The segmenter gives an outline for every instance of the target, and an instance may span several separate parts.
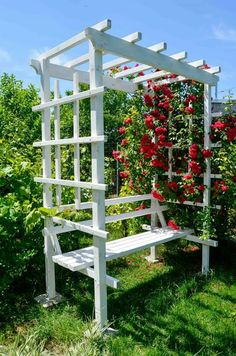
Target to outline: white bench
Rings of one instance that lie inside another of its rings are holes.
[[[167,227],[165,228],[156,229],[153,231],[148,231],[138,234],[126,237],[111,241],[106,243],[106,260],[108,261],[122,257],[141,250],[173,240],[187,236],[193,232],[192,230],[174,230]],[[85,269],[94,265],[94,259],[93,246],[85,248],[56,255],[52,257],[53,262],[58,264],[72,271],[80,271]]]

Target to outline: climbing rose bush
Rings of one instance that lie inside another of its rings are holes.
[[[123,125],[119,128],[120,140],[120,149],[113,152],[113,156],[120,164],[120,176],[124,185],[129,187],[131,193],[142,194],[152,192],[153,197],[161,202],[168,201],[202,203],[204,192],[206,188],[203,183],[203,173],[206,167],[207,160],[211,160],[212,174],[220,173],[221,158],[218,149],[204,149],[203,100],[203,85],[190,81],[182,83],[158,85],[154,82],[148,82],[148,91],[141,95],[141,102],[130,110],[129,115],[124,118]],[[212,121],[210,136],[211,141],[222,146],[221,150],[227,151],[231,150],[236,138],[236,115],[230,114]],[[233,169],[221,180],[212,178],[212,204],[233,204],[231,194],[235,194],[235,173]]]

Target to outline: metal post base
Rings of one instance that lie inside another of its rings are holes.
[[[63,296],[58,293],[56,293],[56,296],[50,300],[47,294],[43,294],[36,297],[34,299],[45,308],[47,308],[57,304],[63,301],[64,300]]]

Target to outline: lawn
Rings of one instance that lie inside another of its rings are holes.
[[[201,276],[198,272],[201,267],[201,251],[195,246],[179,246],[174,243],[170,243],[162,247],[160,263],[151,265],[143,258],[147,251],[108,263],[108,273],[120,279],[122,287],[118,290],[108,289],[109,307],[109,319],[112,327],[118,330],[117,334],[103,337],[92,322],[93,310],[93,285],[92,280],[78,273],[71,273],[58,267],[57,271],[59,282],[58,289],[65,297],[65,302],[50,309],[43,309],[33,301],[33,296],[40,292],[30,290],[26,293],[21,293],[11,312],[10,321],[1,324],[0,345],[0,355],[114,355],[149,355],[225,355],[233,356],[236,352],[236,306],[235,263],[233,259],[232,247],[225,248],[223,254],[219,248],[212,251],[212,270],[208,277]]]

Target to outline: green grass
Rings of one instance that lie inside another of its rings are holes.
[[[59,284],[57,289],[67,298],[65,302],[51,309],[44,309],[33,302],[33,295],[28,292],[20,295],[11,318],[10,322],[3,324],[0,335],[0,355],[77,355],[81,356],[100,355],[124,356],[141,355],[155,356],[172,355],[234,355],[236,351],[236,289],[234,272],[236,264],[225,255],[219,255],[213,256],[213,270],[207,278],[199,274],[201,258],[201,254],[198,249],[186,248],[178,248],[170,244],[165,246],[162,252],[163,262],[153,265],[149,265],[144,258],[145,252],[108,263],[108,273],[120,279],[122,287],[118,290],[108,289],[109,311],[109,318],[112,327],[120,331],[117,335],[103,337],[91,320],[93,316],[93,281],[78,273],[70,273],[63,269],[58,269]]]

